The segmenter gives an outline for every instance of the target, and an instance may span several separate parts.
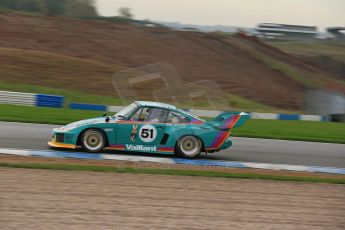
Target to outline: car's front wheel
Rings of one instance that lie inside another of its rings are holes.
[[[105,136],[102,132],[96,129],[90,129],[88,130],[87,130],[82,134],[81,143],[82,146],[85,151],[89,152],[93,152],[93,153],[101,151],[105,145],[106,141]]]
[[[187,158],[191,158],[195,157],[201,153],[202,147],[202,143],[200,139],[194,136],[191,136],[187,135],[189,136],[184,136],[179,139],[177,143],[176,150],[177,155]]]

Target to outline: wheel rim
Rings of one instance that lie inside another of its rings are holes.
[[[95,131],[87,131],[84,136],[84,141],[83,139],[84,146],[88,149],[93,151],[97,150],[103,146],[103,138],[101,134],[99,132]]]
[[[199,140],[195,137],[191,136],[186,136],[182,138],[180,142],[180,148],[183,153],[187,156],[194,156],[198,154],[200,150],[200,144]]]

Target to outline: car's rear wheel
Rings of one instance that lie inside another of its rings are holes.
[[[180,138],[177,143],[176,150],[177,155],[187,158],[192,158],[197,156],[201,153],[202,147],[202,143],[200,139],[194,136],[187,135]]]
[[[81,143],[82,146],[85,151],[94,153],[96,152],[100,152],[103,148],[105,146],[106,140],[105,136],[103,132],[96,129],[90,129],[88,130],[87,130],[82,134]]]

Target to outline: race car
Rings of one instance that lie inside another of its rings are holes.
[[[232,142],[229,138],[232,129],[240,126],[251,117],[249,114],[244,112],[238,113],[224,112],[211,121],[206,121],[184,110],[175,108],[177,106],[162,103],[143,101],[136,101],[124,108],[114,115],[78,121],[59,128],[52,129],[52,140],[48,142],[49,146],[57,148],[68,148],[75,149],[80,147],[85,151],[94,153],[102,151],[104,148],[127,151],[166,154],[174,154],[181,157],[190,158],[196,157],[202,152],[210,153],[222,150],[232,146]]]

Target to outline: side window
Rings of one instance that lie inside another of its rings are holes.
[[[158,108],[147,108],[146,112],[147,114],[147,115],[144,121],[151,122],[158,122],[163,123],[165,121],[168,111],[164,109]]]
[[[145,107],[144,109],[143,107],[143,112],[142,112],[140,117],[140,121],[147,121],[148,118],[150,114],[150,108]]]
[[[142,107],[141,109],[139,109],[131,116],[130,120],[135,121],[139,121],[140,115],[142,111]]]
[[[149,108],[142,108],[138,109],[135,113],[136,114],[133,114],[130,120],[135,121],[145,121],[147,118],[149,114],[149,112],[148,114]]]
[[[181,114],[176,112],[170,111],[168,116],[167,123],[189,123],[190,121],[191,120],[187,117]]]
[[[147,107],[143,107],[135,112],[135,114],[133,114],[130,120],[135,121],[156,122],[162,123],[165,122],[168,111],[164,109]]]

